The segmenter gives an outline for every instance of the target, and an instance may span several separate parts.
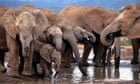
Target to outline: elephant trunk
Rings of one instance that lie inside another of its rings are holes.
[[[57,50],[61,51],[62,49],[62,41],[63,43],[62,38],[55,38],[53,43],[54,43]]]
[[[89,32],[87,32],[89,41],[92,43],[93,43],[97,40],[96,39],[95,35]]]
[[[120,25],[116,24],[112,26],[112,24],[109,25],[105,28],[101,34],[101,35],[100,39],[103,44],[107,46],[109,46],[113,44],[114,40],[114,38],[120,36],[121,32],[122,31],[118,28],[119,26]]]
[[[80,54],[77,46],[77,42],[75,37],[73,33],[67,34],[69,33],[64,33],[64,39],[69,42],[71,46],[75,56],[76,61],[80,70],[85,77],[87,75],[82,68],[82,65],[80,61],[81,61],[80,58]]]

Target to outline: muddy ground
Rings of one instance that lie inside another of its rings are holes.
[[[138,72],[138,65],[131,65],[130,63],[130,59],[132,59],[132,50],[131,46],[121,46],[121,59],[120,68],[119,70],[115,70],[113,65],[111,66],[103,68],[96,68],[93,66],[85,67],[85,70],[87,70],[88,75],[87,77],[83,77],[79,71],[75,64],[72,64],[72,65],[71,69],[67,68],[61,68],[61,69],[59,76],[55,79],[45,78],[43,79],[38,77],[32,76],[34,77],[28,77],[20,76],[20,78],[16,78],[10,77],[4,73],[0,73],[0,84],[140,84],[140,74]],[[91,53],[90,55],[92,55]],[[113,64],[113,60],[112,63]]]

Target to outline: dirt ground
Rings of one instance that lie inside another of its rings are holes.
[[[35,77],[28,77],[20,76],[20,78],[16,78],[10,77],[5,73],[0,73],[0,84],[140,84],[140,80],[127,80],[129,81],[117,79],[113,80],[109,80],[95,81],[89,83],[89,82],[76,83],[72,83],[67,81],[60,81],[60,80],[57,82],[53,82],[51,79],[47,78],[43,79]],[[121,46],[121,60],[128,60],[132,59],[132,47],[130,46]]]

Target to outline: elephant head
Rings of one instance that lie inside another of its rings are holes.
[[[50,44],[53,44],[57,50],[61,50],[62,48],[62,41],[63,43],[62,38],[63,33],[60,28],[56,26],[51,26],[53,27],[48,28],[45,34],[46,36],[46,38]]]
[[[49,27],[49,25],[47,19],[46,19],[44,14],[40,11],[39,10],[35,10],[32,12],[26,11],[20,8],[16,8],[18,9],[12,9],[10,10],[3,16],[2,21],[3,21],[2,24],[5,28],[9,36],[13,39],[17,40],[17,38],[18,38],[21,44],[22,48],[22,53],[24,57],[29,56],[30,54],[31,49],[31,45],[32,45],[34,40],[37,39],[40,34],[48,27]]]
[[[87,42],[94,43],[96,41],[96,37],[91,33],[82,28],[78,26],[74,27],[73,29],[76,39],[80,42]]]
[[[103,31],[101,35],[101,38],[100,38],[103,44],[104,44],[108,46],[112,44],[114,40],[115,37],[122,36],[126,36],[131,39],[140,37],[140,33],[139,35],[140,29],[140,22],[139,24],[140,20],[140,14],[139,10],[133,9],[129,10],[126,10],[120,13],[112,22],[112,23],[109,24]]]

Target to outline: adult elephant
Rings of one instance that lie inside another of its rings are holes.
[[[132,9],[128,10],[125,10],[121,11],[117,17],[104,29],[101,35],[101,39],[102,43],[108,46],[112,44],[114,40],[114,38],[122,36],[125,36],[129,38],[130,39],[140,38],[140,33],[139,35],[140,29],[140,13],[138,9]]]
[[[138,51],[140,47],[139,48],[140,38],[135,38],[137,39],[133,39],[131,40],[133,52],[133,57],[131,61],[131,64],[138,64],[139,63],[138,58],[139,52]],[[140,1],[139,3],[131,4],[128,5],[121,8],[120,11],[121,12],[127,10],[136,9],[140,10]]]
[[[3,26],[1,24],[0,27],[0,72],[4,72],[6,70],[4,66],[4,58],[5,52],[9,51],[8,50],[6,42],[6,32]],[[9,7],[4,6],[0,6],[0,12],[1,10],[0,15],[0,22],[2,17],[4,15],[6,11],[10,9]]]
[[[18,7],[20,8],[11,9],[7,11],[4,15],[1,20],[2,20],[1,25],[5,28],[6,32],[7,45],[9,50],[10,55],[8,64],[8,68],[9,66],[10,68],[8,72],[8,75],[12,76],[16,76],[20,75],[18,73],[19,55],[19,53],[21,57],[21,55],[25,58],[24,61],[25,61],[23,70],[22,74],[24,75],[28,75],[28,76],[32,75],[31,70],[32,72],[32,61],[34,45],[34,40],[38,38],[38,37],[44,30],[50,26],[47,19],[46,19],[44,14],[41,11],[37,10],[33,12],[25,11],[22,7]]]
[[[73,32],[71,24],[69,22],[69,20],[68,20],[64,17],[57,15],[58,14],[53,11],[48,9],[39,8],[35,8],[31,6],[27,5],[23,6],[24,8],[24,9],[32,11],[32,10],[37,9],[41,10],[45,15],[47,19],[48,19],[50,24],[54,26],[56,26],[60,28],[62,30],[63,34],[62,36],[64,41],[70,44],[71,47],[73,52],[74,52],[76,62],[77,62],[79,68],[83,75],[87,75],[86,74],[82,68],[82,66],[80,60],[80,56],[77,45],[77,42]]]
[[[105,61],[101,60],[104,56],[105,58],[107,47],[103,45],[102,44],[100,41],[100,35],[103,29],[116,17],[116,13],[113,11],[105,9],[101,7],[82,6],[78,6],[76,5],[74,6],[70,6],[66,7],[60,11],[60,15],[65,17],[69,19],[70,20],[72,25],[75,26],[79,26],[83,28],[89,32],[93,33],[96,37],[96,42],[91,46],[87,44],[84,45],[84,51],[82,60],[84,64],[87,64],[87,59],[89,55],[90,51],[92,47],[94,48],[95,60],[96,58],[95,62],[95,66],[103,66],[101,65],[105,63],[101,63]]]
[[[140,3],[135,3],[137,4],[130,4],[124,7],[123,7],[120,9],[120,13],[118,17],[116,17],[116,22],[115,20],[106,28],[108,29],[105,29],[102,35],[101,39],[104,44],[105,40],[108,41],[108,44],[105,45],[110,45],[111,43],[111,39],[117,36],[121,36],[123,35],[129,37],[131,39],[133,48],[133,58],[131,62],[133,64],[137,64],[138,62],[138,53],[139,45],[138,47],[139,38],[136,38],[140,36],[137,35],[133,33],[135,32],[133,32],[134,30],[132,29],[136,29],[138,25],[137,24],[139,17],[139,13],[138,15],[137,11],[140,11],[140,7],[139,5]],[[129,29],[130,27],[133,31]],[[111,26],[113,27],[111,30]],[[111,25],[116,24],[113,26]],[[119,26],[118,27],[118,28],[115,27]],[[130,30],[132,32],[130,33]],[[107,35],[108,32],[108,36],[105,35]],[[132,34],[132,36],[129,35]],[[104,34],[105,36],[103,36]],[[135,14],[132,14],[133,13]],[[126,21],[127,20],[129,21]]]

